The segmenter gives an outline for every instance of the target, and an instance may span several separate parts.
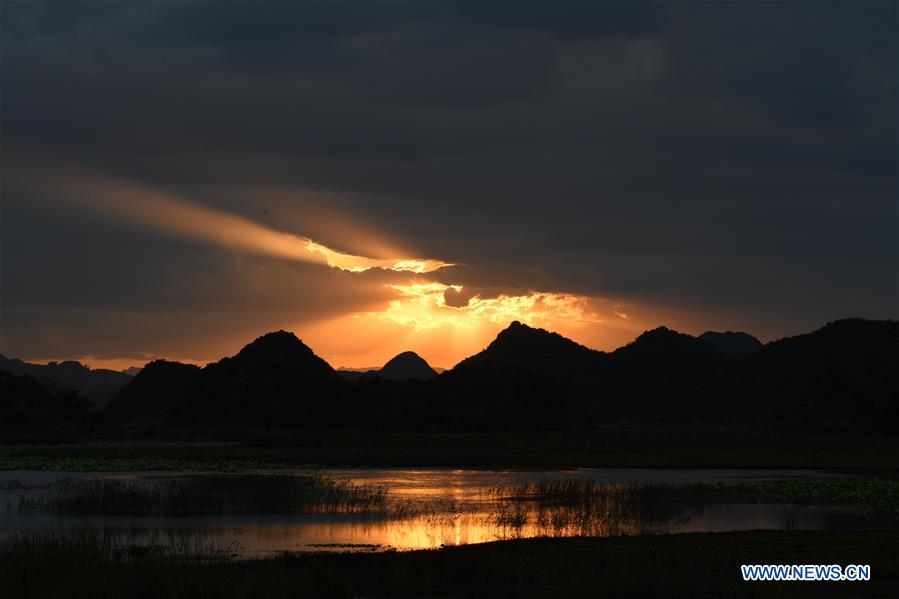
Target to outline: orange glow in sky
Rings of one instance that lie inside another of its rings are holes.
[[[446,293],[462,291],[462,286],[419,280],[400,285],[387,285],[396,295],[385,307],[338,317],[314,324],[297,327],[297,334],[320,355],[336,367],[366,368],[379,366],[401,351],[414,350],[433,366],[448,368],[487,346],[501,330],[516,320],[536,327],[554,331],[592,348],[612,349],[633,340],[645,323],[636,323],[615,313],[617,306],[598,299],[576,294],[534,291],[519,295],[501,294],[493,298],[472,296],[464,306],[447,305]]]
[[[516,320],[529,324],[575,323],[588,324],[601,322],[597,314],[591,311],[587,297],[563,293],[533,292],[523,295],[508,295],[502,294],[495,298],[482,298],[477,295],[469,299],[467,305],[457,307],[446,304],[447,290],[462,291],[462,285],[446,285],[434,282],[420,282],[403,285],[390,285],[400,297],[390,301],[387,309],[374,315],[379,319],[409,327],[417,331],[448,325],[461,329],[474,329],[486,322],[505,326]]]
[[[450,264],[435,260],[409,259],[377,259],[353,255],[336,251],[311,240],[306,240],[305,249],[313,254],[321,256],[328,266],[352,272],[362,272],[374,268],[380,268],[402,272],[410,272],[419,274],[431,272],[450,265]]]
[[[64,198],[101,215],[171,236],[252,254],[316,263],[351,272],[361,272],[375,268],[420,274],[431,272],[450,265],[442,261],[405,256],[374,258],[350,254],[333,249],[304,236],[277,230],[245,217],[202,205],[171,192],[120,180],[80,175],[58,174],[44,184],[51,190]]]
[[[43,180],[49,191],[99,215],[173,237],[192,240],[232,251],[316,264],[343,271],[355,284],[356,295],[370,291],[373,298],[348,307],[345,313],[290,323],[281,313],[263,320],[266,330],[236,321],[224,348],[222,336],[192,347],[185,362],[214,360],[234,354],[260,334],[282,328],[291,330],[333,367],[378,367],[402,351],[415,351],[435,367],[450,367],[487,346],[503,328],[515,321],[556,332],[590,347],[610,349],[631,341],[645,323],[629,306],[627,312],[603,299],[554,290],[509,291],[488,296],[465,288],[462,284],[446,284],[429,279],[427,275],[454,264],[435,259],[421,258],[393,246],[379,235],[359,225],[343,228],[338,221],[317,229],[312,217],[308,231],[301,219],[292,225],[328,240],[328,246],[307,236],[279,230],[245,216],[196,202],[173,191],[111,178],[57,173]],[[80,360],[94,367],[122,368],[140,363],[139,359],[85,356]],[[376,269],[392,272],[392,279],[385,284],[383,278],[355,278],[356,274]],[[184,352],[183,346],[172,344],[170,352]],[[297,308],[300,313],[304,296],[297,296]],[[333,245],[353,248],[352,252],[334,249]]]

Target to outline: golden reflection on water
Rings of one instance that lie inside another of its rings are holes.
[[[243,524],[236,528],[206,531],[212,540],[237,536],[236,540],[242,553],[262,555],[286,551],[328,550],[346,550],[358,545],[360,549],[368,549],[375,545],[379,549],[427,549],[450,545],[460,545],[507,539],[541,536],[568,536],[574,530],[555,530],[533,523],[518,528],[492,524],[490,514],[465,514],[433,518],[420,517],[404,520],[369,522],[307,522],[276,526],[265,524]],[[634,534],[636,527],[630,526],[618,534]]]
[[[526,480],[505,472],[431,471],[366,472],[343,478],[357,486],[382,486],[388,489],[388,498],[396,510],[393,514],[343,519],[325,517],[279,526],[276,534],[270,526],[247,525],[242,527],[242,548],[246,553],[263,554],[287,550],[351,550],[355,546],[361,549],[426,549],[444,546],[543,536],[606,536],[669,532],[689,521],[682,509],[625,486],[588,484],[580,490],[589,492],[586,496],[539,497],[515,495],[522,492],[533,493],[541,489],[527,486]],[[498,481],[506,483],[505,487],[496,486]]]
[[[206,521],[202,526],[204,536],[221,545],[232,544],[237,552],[246,555],[267,555],[284,551],[409,550],[543,536],[600,536],[629,535],[670,530],[670,525],[678,522],[680,512],[668,506],[662,508],[639,500],[632,487],[566,479],[574,492],[550,497],[538,495],[545,491],[533,473],[453,470],[358,470],[341,472],[341,479],[355,486],[386,489],[389,507],[385,513],[355,514],[347,517],[331,514],[268,519],[263,522],[250,520],[221,526]]]
[[[268,513],[216,516],[63,518],[52,515],[20,517],[12,513],[0,519],[0,537],[14,530],[38,527],[74,527],[113,528],[125,544],[170,541],[212,544],[238,556],[259,557],[286,551],[352,551],[429,549],[444,546],[543,536],[608,536],[684,532],[777,529],[783,525],[785,506],[754,504],[709,504],[699,497],[674,494],[664,483],[637,485],[610,479],[596,480],[596,471],[498,472],[430,469],[424,470],[346,469],[339,471],[295,472],[299,475],[313,474],[346,481],[361,487],[386,489],[387,505],[376,504],[371,512]],[[845,525],[839,515],[809,507],[802,514],[801,528],[829,528]],[[101,476],[152,479],[159,474],[110,474]]]
[[[607,536],[643,534],[649,532],[664,532],[685,521],[674,518],[665,522],[646,522],[638,515],[630,514],[622,502],[616,506],[606,501],[592,511],[582,506],[558,507],[542,507],[528,503],[494,505],[493,509],[484,511],[435,513],[405,518],[346,519],[339,521],[326,517],[285,524],[247,523],[235,527],[213,528],[206,531],[211,540],[231,542],[237,534],[237,551],[250,555],[267,555],[283,551],[336,550],[376,550],[393,549],[404,550],[437,548],[443,546],[545,536]]]

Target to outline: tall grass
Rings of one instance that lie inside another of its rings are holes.
[[[684,506],[675,488],[665,485],[609,485],[581,479],[549,479],[508,487],[496,487],[489,492],[497,501],[490,520],[495,525],[509,530],[511,536],[612,536],[667,531],[670,526],[684,520]],[[698,506],[698,498],[692,498],[690,503]]]
[[[45,495],[20,498],[18,509],[22,515],[38,511],[75,516],[113,516],[120,515],[143,516],[184,516],[267,513],[371,513],[386,510],[386,488],[363,486],[317,476],[299,476],[272,474],[246,475],[211,474],[149,478],[103,478],[85,479],[63,478],[51,484]]]

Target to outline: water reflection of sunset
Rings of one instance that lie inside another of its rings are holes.
[[[387,503],[371,511],[328,510],[293,513],[231,514],[178,517],[154,516],[61,516],[57,514],[0,517],[0,539],[25,527],[100,527],[116,536],[123,545],[167,542],[218,548],[228,553],[248,557],[264,557],[287,551],[363,551],[431,549],[446,546],[535,537],[610,536],[688,532],[714,532],[781,528],[785,519],[806,530],[873,525],[862,513],[839,507],[780,505],[742,502],[677,491],[677,487],[659,483],[697,479],[709,482],[744,480],[727,471],[689,472],[573,470],[569,471],[492,471],[371,468],[315,471],[360,487],[386,490]],[[29,477],[30,493],[58,475],[50,472]],[[791,471],[760,473],[754,471],[749,476],[789,477]],[[125,474],[130,479],[156,480],[157,474]],[[84,474],[89,478],[121,478],[122,474]],[[12,485],[4,491],[8,499],[22,490]]]

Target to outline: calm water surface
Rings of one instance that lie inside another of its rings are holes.
[[[674,485],[688,483],[737,483],[753,480],[812,479],[848,476],[840,473],[810,470],[646,469],[592,469],[533,471],[493,471],[440,469],[366,468],[362,469],[298,470],[288,472],[301,475],[315,474],[387,490],[388,504],[403,507],[390,514],[271,514],[171,517],[144,516],[86,517],[59,516],[46,513],[21,514],[17,507],[21,498],[46,494],[49,483],[61,478],[141,478],[174,475],[170,472],[74,473],[39,471],[0,471],[0,539],[23,529],[87,527],[116,531],[129,544],[181,541],[227,547],[232,553],[248,556],[265,556],[282,551],[415,549],[538,536],[645,534],[712,531],[717,532],[762,529],[859,529],[892,527],[896,523],[873,520],[850,508],[745,503],[737,498],[703,497],[680,493],[628,493],[623,490],[642,485]],[[515,499],[497,489],[511,489],[530,483],[557,480],[582,480],[610,486],[610,497],[585,505],[545,505],[535,501]]]

